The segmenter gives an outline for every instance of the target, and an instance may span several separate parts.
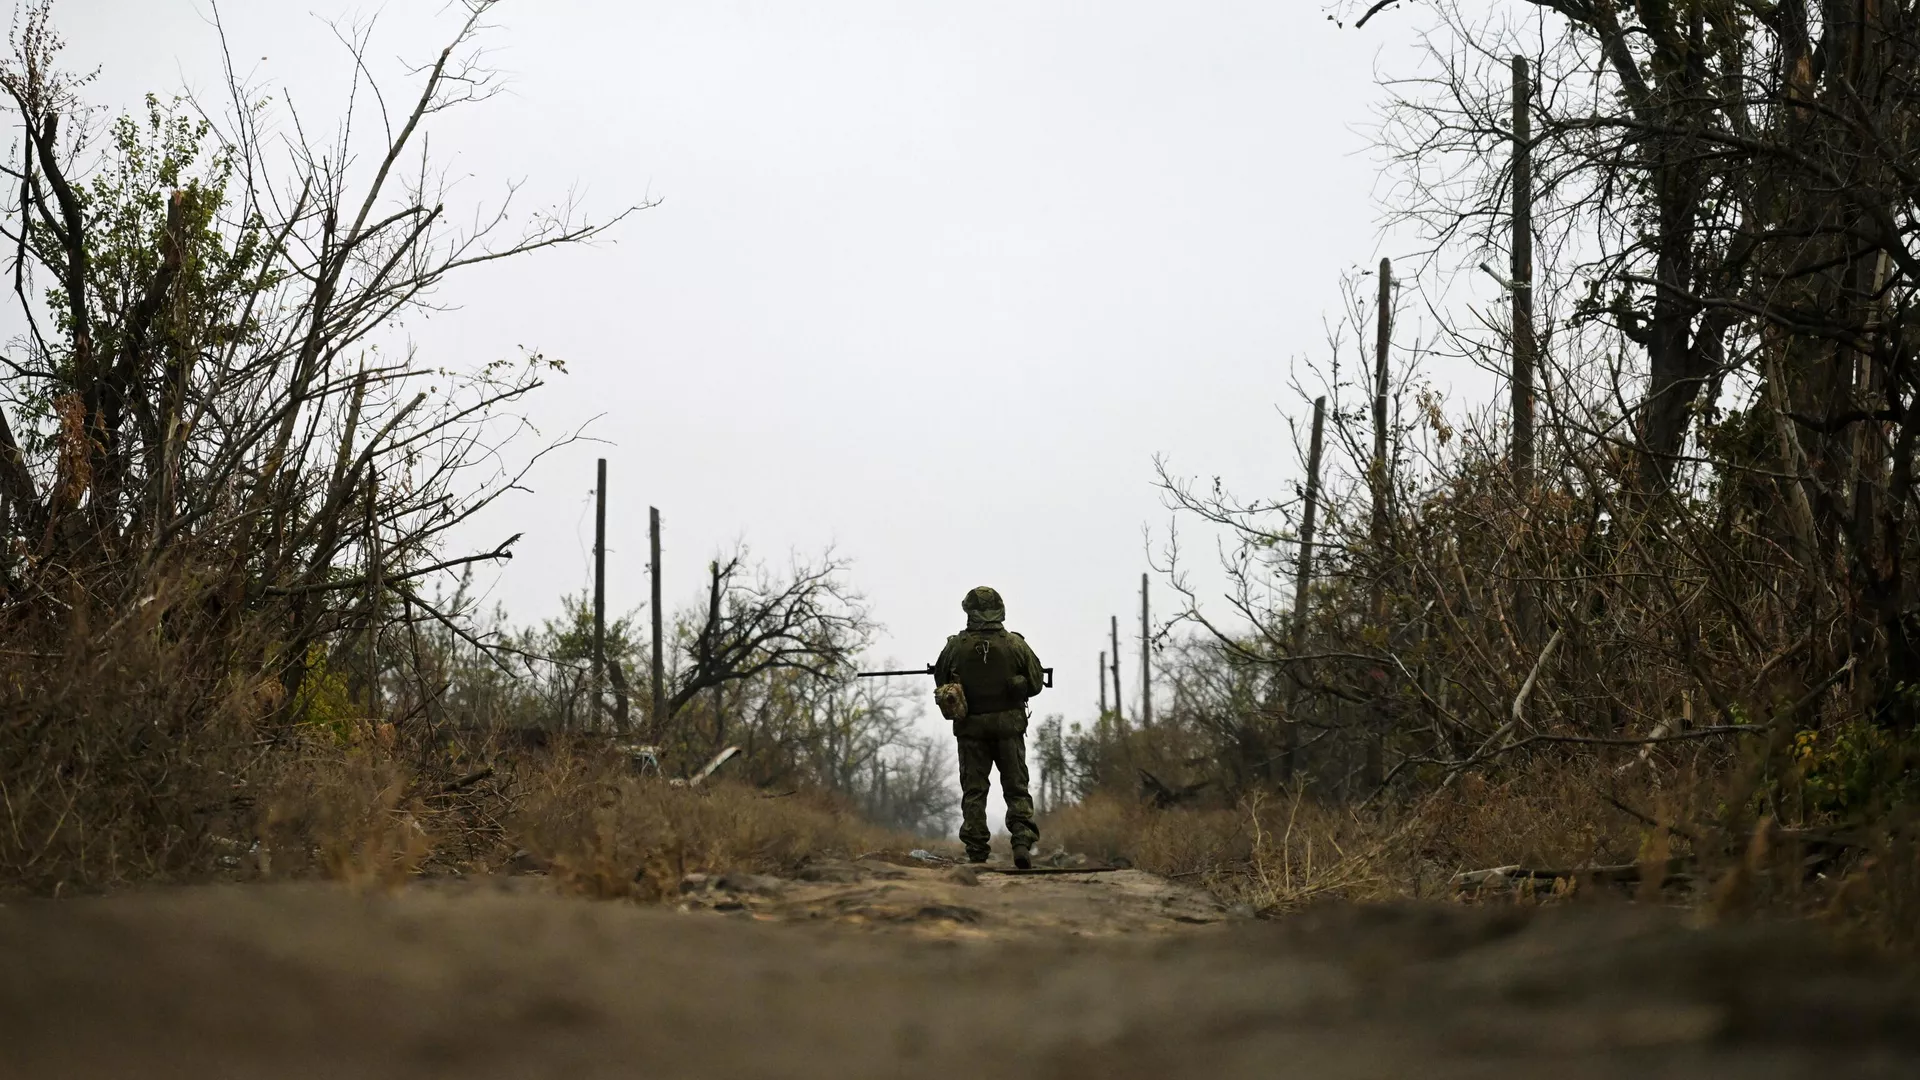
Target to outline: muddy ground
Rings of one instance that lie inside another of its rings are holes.
[[[983,1077],[1661,1077],[1920,1076],[1920,996],[1908,971],[1833,951],[1797,927],[1690,928],[1677,913],[1603,904],[1537,912],[1485,907],[1327,908],[1269,921],[1226,910],[1202,893],[1137,872],[977,877],[872,860],[811,866],[798,882],[739,876],[690,881],[680,900],[660,907],[564,898],[537,877],[438,883],[378,894],[320,885],[232,885],[0,906],[0,1078],[82,1078]]]

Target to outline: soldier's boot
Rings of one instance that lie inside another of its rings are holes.
[[[968,863],[975,864],[982,864],[988,862],[991,854],[986,851],[968,851],[966,857]]]
[[[1007,810],[1006,821],[1016,868],[1023,870],[1032,869],[1031,850],[1038,839],[1025,756],[1024,738],[1016,735],[997,740],[994,746],[997,767],[1000,773]]]

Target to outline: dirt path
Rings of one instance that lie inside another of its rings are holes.
[[[759,921],[816,922],[901,928],[919,937],[976,940],[1071,936],[1096,937],[1169,932],[1226,921],[1235,916],[1205,893],[1138,871],[1012,873],[943,866],[929,868],[907,856],[879,857],[853,861],[821,861],[803,870],[800,880],[782,881],[743,874],[685,881],[679,910],[746,914]]]
[[[1192,891],[1138,873],[954,880],[947,872],[868,863],[819,865],[796,883],[742,877],[690,883],[681,910],[558,898],[533,878],[417,887],[385,896],[311,885],[209,887],[0,909],[0,1077],[463,1077],[929,1077],[1486,1077],[1502,1069],[1557,1077],[1920,1076],[1920,999],[1906,976],[1841,958],[1788,928],[1685,929],[1665,914],[1605,907],[1537,915],[1455,908],[1337,909],[1270,922],[1239,917]]]

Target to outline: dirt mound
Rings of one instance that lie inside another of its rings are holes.
[[[772,1077],[1469,1077],[1511,1070],[1574,1077],[1914,1076],[1920,1068],[1920,1006],[1909,976],[1835,953],[1789,927],[1690,930],[1664,912],[1592,908],[1523,915],[1458,908],[1333,909],[1272,922],[1233,917],[1203,897],[1140,873],[1031,878],[984,873],[973,886],[948,879],[948,871],[862,863],[820,869],[797,882],[729,875],[688,882],[681,910],[560,898],[529,878],[366,895],[320,886],[217,887],[0,908],[0,1075],[12,1077]]]

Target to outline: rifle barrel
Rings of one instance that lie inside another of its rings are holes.
[[[934,672],[931,665],[926,668],[864,672],[858,672],[855,676],[861,678],[874,677],[925,675],[931,676]],[[1053,687],[1054,668],[1048,667],[1043,669],[1045,687]]]

